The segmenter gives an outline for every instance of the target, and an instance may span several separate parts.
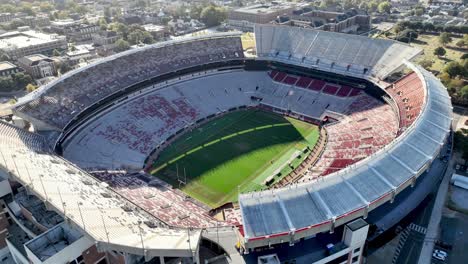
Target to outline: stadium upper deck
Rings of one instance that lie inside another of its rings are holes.
[[[283,62],[289,64],[294,64],[310,68],[314,68],[330,72],[363,78],[367,78],[372,77],[378,80],[382,79],[399,67],[404,59],[409,60],[417,55],[422,51],[399,42],[380,39],[372,39],[367,37],[348,34],[306,29],[296,27],[280,26],[269,24],[259,24],[255,26],[255,32],[257,56],[264,59],[269,59]]]
[[[236,34],[219,34],[176,41],[164,42],[125,52],[106,58],[98,62],[68,73],[57,80],[39,88],[25,97],[20,99],[16,106],[19,115],[24,115],[26,119],[33,120],[39,125],[55,130],[61,130],[78,114],[90,106],[126,88],[141,82],[161,75],[195,66],[229,60],[240,59],[244,58],[240,37]]]

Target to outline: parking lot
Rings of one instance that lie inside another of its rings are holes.
[[[453,246],[451,250],[447,248],[444,248],[436,244],[435,249],[443,250],[447,252],[448,256],[445,261],[436,260],[435,258],[432,258],[432,263],[437,264],[448,263],[450,264],[467,263],[468,255],[468,236],[465,235],[468,234],[468,216],[464,214],[453,211],[447,209],[444,212],[440,225],[440,236],[439,240]]]

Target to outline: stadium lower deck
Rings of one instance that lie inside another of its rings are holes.
[[[208,119],[217,117],[232,111],[238,111],[246,108],[259,107],[263,110],[285,115],[314,124],[326,123],[324,137],[326,142],[321,149],[315,149],[317,156],[307,168],[299,166],[306,171],[288,178],[291,181],[283,181],[280,186],[291,184],[295,182],[306,182],[326,175],[347,167],[371,155],[393,140],[398,132],[398,116],[393,107],[368,94],[361,89],[328,81],[295,75],[277,71],[256,71],[233,70],[221,72],[214,71],[197,74],[170,81],[163,85],[149,87],[131,96],[126,100],[109,108],[88,122],[67,139],[63,146],[63,156],[93,173],[98,178],[107,183],[116,191],[166,223],[174,226],[185,227],[206,227],[215,225],[218,218],[222,220],[219,225],[241,225],[240,209],[235,205],[229,205],[214,211],[203,203],[192,198],[188,199],[179,187],[180,180],[186,183],[182,164],[176,180],[163,181],[150,176],[153,161],[158,162],[157,156],[172,146],[174,140],[189,131],[199,127]],[[200,199],[211,206],[218,206],[235,199],[212,202]],[[263,186],[259,189],[274,188],[260,181]],[[228,191],[238,193],[238,189],[234,188]]]

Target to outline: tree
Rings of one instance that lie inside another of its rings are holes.
[[[9,29],[13,30],[26,25],[22,20],[18,19],[14,19],[10,22],[9,27]]]
[[[468,85],[463,86],[460,90],[460,95],[463,99],[468,100]]]
[[[30,83],[30,85],[29,83],[26,87],[27,92],[31,92],[37,89],[37,86],[34,85]]]
[[[414,14],[417,16],[422,16],[424,13],[424,8],[417,8],[416,10],[415,8]]]
[[[434,24],[430,23],[423,23],[423,29],[424,31],[433,32],[435,29]]]
[[[462,65],[460,63],[453,61],[449,63],[444,67],[444,72],[448,73],[451,78],[458,77],[456,76],[461,76],[464,74],[464,70]]]
[[[386,14],[390,13],[391,5],[389,2],[385,1],[386,2],[381,2],[378,6],[378,12],[381,13],[388,13]]]
[[[399,33],[404,30],[405,30],[406,27],[405,27],[403,23],[399,22],[398,23],[397,22],[393,28],[395,32],[395,33]]]
[[[101,30],[104,31],[106,31],[108,27],[107,20],[103,17],[101,17],[98,21],[98,25],[99,25]]]
[[[460,58],[461,60],[465,60],[468,59],[468,53],[464,53]]]
[[[48,13],[54,9],[54,7],[51,3],[47,2],[41,2],[39,6],[40,10],[40,11]]]
[[[16,84],[16,87],[23,89],[27,86],[26,85],[33,82],[33,80],[31,76],[27,74],[21,73],[23,72],[19,72],[12,75],[13,80]]]
[[[446,50],[442,47],[437,47],[434,51],[434,55],[435,55],[439,57],[444,56],[446,54]]]
[[[116,45],[115,51],[120,52],[127,50],[130,48],[130,44],[126,41],[122,39],[120,39],[115,42],[115,47]]]
[[[396,39],[396,40],[407,43],[411,42],[413,40],[418,38],[418,35],[416,31],[410,29],[406,29],[397,34]]]
[[[419,64],[424,68],[427,70],[428,70],[432,67],[433,63],[433,61],[426,59],[419,62]]]
[[[11,77],[0,77],[0,91],[3,92],[10,92],[15,90],[15,88],[13,80]]]
[[[444,32],[440,34],[439,39],[439,43],[443,45],[444,46],[452,41],[450,34],[446,32]]]
[[[56,57],[61,56],[61,53],[56,49],[54,49],[52,53],[52,55]]]
[[[458,40],[455,44],[457,47],[462,48],[466,45],[465,41],[463,40]]]
[[[202,11],[200,15],[200,18],[203,23],[208,27],[216,26],[226,19],[227,15],[226,11],[224,8],[211,5],[212,6],[205,7]]]
[[[59,63],[57,69],[58,67],[58,70],[60,74],[64,74],[73,69],[73,68],[67,61],[63,61]]]
[[[128,42],[133,45],[142,43],[147,44],[151,44],[155,42],[154,39],[150,33],[144,30],[138,29],[137,29],[128,34]]]
[[[375,12],[377,10],[378,6],[379,5],[377,1],[373,0],[369,1],[371,2],[368,2],[367,7],[368,11]]]

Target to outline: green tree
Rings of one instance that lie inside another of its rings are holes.
[[[446,54],[446,50],[442,47],[437,47],[434,51],[434,55],[435,55],[439,57],[444,56]]]
[[[128,34],[128,42],[133,45],[141,43],[147,44],[151,44],[154,43],[154,39],[150,33],[146,31],[138,29],[134,30],[132,32]]]
[[[224,8],[211,5],[212,6],[205,7],[202,11],[200,15],[200,18],[203,23],[208,27],[210,27],[218,25],[226,19],[227,15],[226,11]]]
[[[467,44],[465,42],[462,38],[462,40],[458,40],[455,44],[457,47],[462,48]]]
[[[129,32],[129,29],[125,24],[118,22],[114,23],[109,24],[108,28],[111,30],[116,32],[123,37],[124,40],[127,39],[127,36]]]
[[[52,55],[56,57],[61,56],[61,53],[56,49],[54,49],[52,53]]]
[[[99,25],[101,30],[106,31],[108,27],[107,20],[103,17],[101,17],[98,21],[98,25]]]
[[[15,86],[12,78],[10,77],[0,77],[0,91],[3,92],[10,92],[14,90],[15,90]]]
[[[47,2],[41,2],[39,6],[40,10],[41,11],[47,13],[48,13],[53,10],[54,10],[54,6],[51,3]]]
[[[390,13],[391,5],[389,2],[385,1],[386,2],[381,2],[378,6],[378,12],[381,13],[388,13],[386,14]]]
[[[130,44],[126,41],[122,39],[120,39],[115,42],[115,47],[116,45],[115,51],[120,52],[127,50],[130,48]]]
[[[449,63],[444,67],[444,72],[445,72],[452,78],[454,78],[458,76],[462,76],[464,74],[464,70],[462,65],[460,63],[453,61]]]
[[[415,8],[414,14],[417,16],[422,16],[424,13],[424,8],[417,8],[416,10]]]
[[[372,12],[375,12],[377,9],[379,5],[380,4],[376,1],[374,0],[370,0],[372,1],[368,2],[367,7],[368,10]]]
[[[463,86],[460,90],[460,95],[463,99],[468,100],[468,85]]]
[[[20,72],[12,75],[13,80],[18,88],[24,89],[25,88],[27,84],[32,83],[33,81],[32,77],[30,75]]]
[[[439,43],[443,45],[444,46],[445,46],[452,41],[452,39],[449,33],[445,32],[444,32],[440,34],[439,39]]]
[[[9,29],[13,30],[26,25],[21,19],[14,19],[10,22],[9,27]]]
[[[433,63],[433,61],[431,60],[425,59],[419,62],[419,64],[424,68],[427,70],[428,70],[432,67]]]
[[[20,7],[20,11],[25,13],[29,15],[30,16],[34,16],[35,14],[35,13],[33,9],[31,4],[29,3],[27,3],[23,2]]]
[[[0,7],[0,12],[3,13],[15,13],[19,11],[17,7],[11,4],[1,4]]]

